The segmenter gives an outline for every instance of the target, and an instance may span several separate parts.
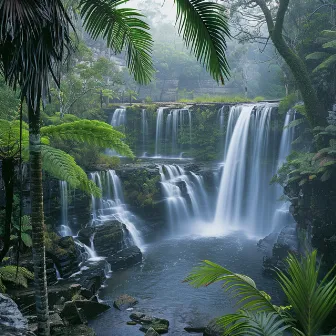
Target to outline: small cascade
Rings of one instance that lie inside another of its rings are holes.
[[[118,127],[125,126],[126,122],[126,108],[122,107],[118,108],[113,112],[113,114],[111,120],[110,125],[114,127]],[[114,156],[120,156],[116,151],[111,149],[107,149],[106,152],[107,155]]]
[[[157,111],[156,128],[155,157],[162,157],[179,158],[182,150],[182,146],[179,142],[179,138],[183,135],[185,139],[187,135],[189,140],[188,142],[190,148],[192,144],[192,115],[189,109],[176,109],[170,110],[167,114],[165,119],[164,108],[159,108]],[[183,133],[187,132],[187,134]]]
[[[143,155],[144,157],[147,149],[148,133],[148,121],[147,114],[145,109],[142,109],[142,115],[141,119],[142,129],[142,143],[143,151]]]
[[[89,259],[95,259],[99,258],[99,257],[95,251],[95,250],[79,241],[80,240],[75,239],[75,243],[81,248],[84,249],[85,253],[85,255],[82,254],[82,262],[83,262]],[[92,242],[91,245],[93,245]]]
[[[197,233],[195,222],[197,222],[209,220],[209,207],[202,177],[199,176],[193,173],[186,173],[182,167],[177,165],[160,165],[159,169],[163,194],[165,198],[168,220],[172,233]]]
[[[68,209],[68,186],[66,181],[59,181],[60,194],[61,208],[61,223],[60,230],[59,232],[62,237],[67,236],[73,236],[72,231],[70,227],[69,228]]]
[[[117,108],[114,112],[112,116],[111,122],[111,126],[115,127],[124,126],[126,122],[126,108],[122,107],[121,108]]]
[[[284,162],[286,161],[286,157],[290,154],[292,147],[292,143],[294,139],[295,131],[295,127],[288,127],[291,122],[295,120],[295,110],[289,110],[286,115],[280,145],[279,153],[277,163],[277,169],[281,167]],[[286,202],[281,204],[281,206],[275,209],[274,216],[272,221],[274,230],[279,230],[287,224],[293,222],[292,217],[289,212],[289,204],[290,203]],[[276,190],[276,195],[278,199],[283,193],[283,188],[279,185],[277,185]]]
[[[271,124],[272,110],[277,105],[271,104],[259,105],[243,105],[231,108],[230,115],[228,122],[227,140],[224,152],[224,167],[221,180],[214,223],[217,227],[219,232],[234,229],[241,229],[252,235],[261,235],[271,232],[272,209],[274,208],[274,188],[268,184],[275,168],[268,162],[273,162],[272,157],[276,151],[272,143],[269,139],[271,130]]]
[[[219,109],[218,113],[219,129],[221,134],[225,133],[224,132],[224,128],[225,124],[224,125],[225,119],[225,106],[226,108],[225,104],[223,107]]]
[[[125,241],[126,245],[137,245],[140,249],[143,244],[139,232],[136,228],[134,223],[139,221],[134,214],[127,209],[127,206],[124,201],[124,197],[121,182],[114,170],[91,173],[91,178],[102,191],[103,197],[98,199],[92,196],[92,225],[101,225],[112,220],[117,220],[125,225],[131,237],[126,237]]]

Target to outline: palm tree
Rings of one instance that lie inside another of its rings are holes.
[[[284,307],[279,307],[272,304],[270,296],[264,292],[257,289],[255,282],[250,278],[244,275],[234,273],[217,264],[205,260],[202,265],[194,269],[185,281],[196,287],[207,286],[216,282],[223,282],[224,291],[229,291],[239,302],[240,310],[236,313],[224,316],[218,319],[217,323],[223,328],[223,336],[230,335],[281,336],[286,329],[296,336],[316,336],[328,316],[336,305],[336,277],[332,276],[334,268],[320,281],[320,266],[317,260],[317,250],[299,259],[291,254],[286,258],[287,272],[277,271],[278,280],[290,306]]]
[[[70,17],[61,0],[0,0],[0,52],[1,66],[5,81],[15,88],[19,85],[21,92],[21,99],[26,101],[28,108],[29,130],[29,152],[31,171],[31,192],[33,253],[38,329],[38,335],[49,335],[49,324],[45,261],[42,174],[42,150],[40,132],[40,101],[49,95],[49,74],[59,87],[61,62],[73,50],[73,42],[70,37],[70,28],[74,28]],[[118,0],[82,0],[77,4],[84,23],[84,27],[93,38],[104,37],[108,46],[118,53],[126,48],[126,62],[129,69],[139,83],[146,84],[151,79],[153,68],[150,55],[152,48],[152,39],[149,33],[149,27],[142,19],[142,15],[135,10],[121,7],[124,1]],[[225,39],[229,34],[227,20],[221,5],[205,0],[174,0],[177,7],[177,18],[179,22],[179,32],[185,40],[186,44],[216,80],[223,83],[228,73],[228,67],[225,55],[226,47]]]
[[[81,167],[77,165],[73,157],[61,150],[50,146],[49,140],[69,140],[98,146],[104,148],[109,148],[113,149],[123,156],[133,157],[133,154],[128,145],[123,142],[124,135],[108,124],[103,122],[92,120],[79,120],[73,122],[63,123],[56,126],[53,125],[49,126],[41,127],[41,141],[42,169],[55,178],[66,181],[74,189],[80,189],[88,194],[99,197],[101,192],[94,182],[89,180],[86,174]],[[29,142],[28,125],[22,121],[22,129],[20,129],[20,120],[9,121],[0,119],[0,158],[3,162],[1,171],[4,181],[6,201],[5,222],[3,239],[4,245],[0,253],[0,262],[5,256],[10,246],[10,237],[12,218],[12,210],[14,194],[15,167],[19,164],[20,144],[20,131],[22,137],[21,141],[23,161],[29,162],[29,154],[28,150]]]

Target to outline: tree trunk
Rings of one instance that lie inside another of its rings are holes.
[[[45,251],[45,236],[44,223],[43,200],[42,169],[42,161],[40,135],[40,108],[39,103],[36,103],[36,108],[30,105],[28,106],[29,120],[29,149],[31,173],[30,185],[31,197],[31,209],[33,252],[34,275],[36,308],[37,312],[38,326],[38,336],[50,336],[47,287],[46,274]]]
[[[10,247],[10,239],[12,219],[13,204],[14,192],[14,187],[15,165],[14,158],[12,157],[2,159],[2,175],[4,183],[5,193],[5,220],[3,240],[3,247],[0,253],[0,263],[6,255]]]
[[[275,21],[274,20],[271,12],[267,5],[265,0],[254,0],[256,4],[260,7],[265,17],[269,33],[273,43],[279,53],[283,58],[289,67],[294,77],[302,96],[305,106],[307,119],[312,129],[317,126],[323,126],[327,124],[327,111],[319,101],[311,80],[306,66],[303,61],[295,51],[290,48],[285,41],[282,34],[285,16],[288,9],[289,1],[291,0],[279,0],[279,6]]]

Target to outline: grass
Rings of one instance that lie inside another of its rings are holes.
[[[215,96],[206,95],[202,96],[199,96],[192,99],[179,99],[178,102],[185,103],[234,103],[255,102],[261,101],[265,99],[264,97],[255,97],[254,99],[248,98],[244,96],[239,95],[235,96]]]

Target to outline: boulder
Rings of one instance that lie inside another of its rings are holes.
[[[27,329],[28,325],[27,323],[27,319],[23,317],[22,313],[19,310],[17,305],[12,299],[5,295],[1,294],[0,295],[0,327],[5,326],[11,327],[17,329]]]
[[[60,328],[64,326],[63,320],[62,319],[59,314],[54,312],[50,312],[49,315],[50,326],[51,334],[52,334],[54,330]],[[29,316],[28,318],[27,316],[30,331],[37,333],[38,329],[37,318],[37,316]]]
[[[84,315],[81,311],[81,310],[77,308],[75,302],[71,301],[67,301],[64,306],[60,314],[60,315],[64,321],[65,319],[69,324],[74,325],[86,323],[86,320]]]
[[[111,256],[107,259],[111,266],[111,270],[117,270],[122,268],[126,268],[128,267],[136,264],[142,262],[142,254],[140,250],[137,246],[133,246],[122,250]]]
[[[111,308],[109,305],[102,303],[93,301],[85,300],[77,300],[75,301],[74,301],[77,308],[82,310],[81,311],[82,315],[88,320],[93,319],[99,315],[100,314],[106,311]]]
[[[150,327],[146,333],[145,336],[159,336],[159,332],[158,334],[154,329]]]
[[[198,327],[194,327],[188,326],[190,327],[185,327],[184,330],[189,333],[204,333],[205,331],[206,327],[201,327],[203,326]]]
[[[118,309],[122,311],[135,306],[138,302],[137,299],[126,294],[120,296],[114,301],[113,306]]]
[[[206,327],[203,335],[206,336],[222,336],[224,332],[223,328],[219,327],[217,323],[216,324],[217,319],[212,319]]]
[[[135,312],[130,315],[130,319],[140,324],[141,324],[140,331],[142,331],[146,333],[150,328],[154,329],[157,333],[161,334],[169,332],[168,331],[169,325],[169,321],[165,319],[155,317],[139,312]]]

